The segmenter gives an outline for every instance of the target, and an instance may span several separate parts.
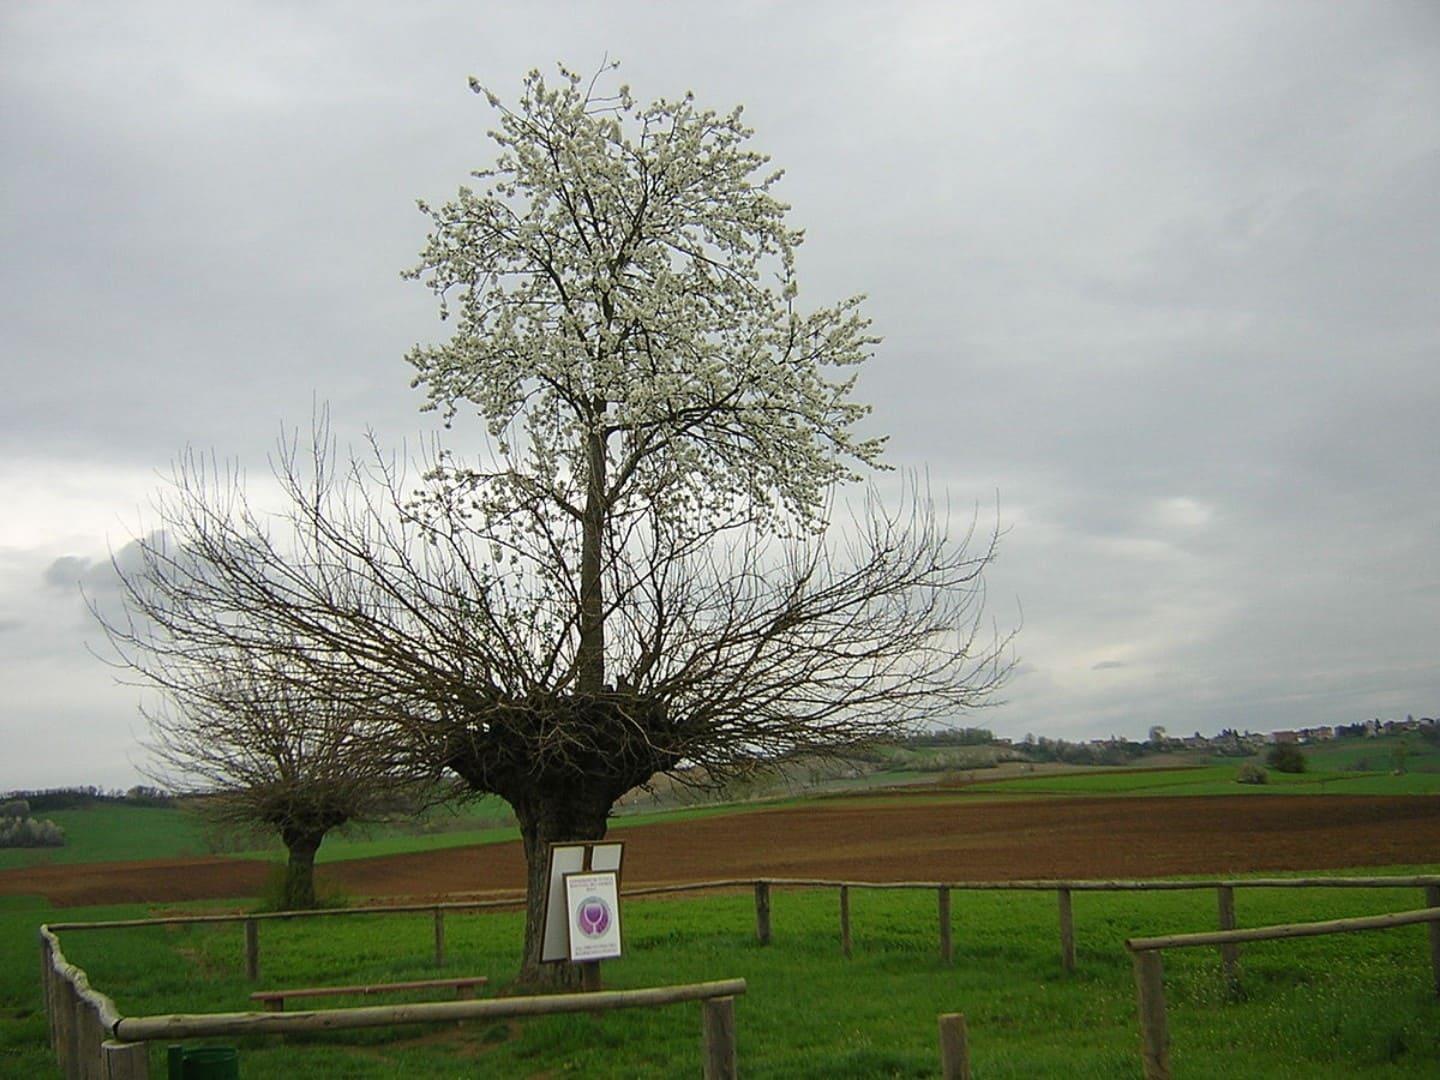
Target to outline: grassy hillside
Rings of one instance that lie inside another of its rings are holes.
[[[224,853],[252,857],[272,857],[284,852],[279,840],[258,836],[218,835],[193,809],[137,807],[107,801],[81,809],[53,811],[41,815],[65,827],[67,842],[62,848],[0,849],[0,870],[35,865],[162,859]],[[516,837],[512,815],[503,803],[494,798],[477,800],[454,809],[438,809],[407,822],[340,829],[327,838],[318,856],[321,862],[480,843]]]
[[[65,829],[67,843],[61,848],[0,848],[0,869],[47,864],[69,864],[178,857],[205,854],[204,830],[195,816],[174,808],[138,807],[108,801],[81,809],[49,811],[37,816],[54,821]]]
[[[285,850],[277,838],[265,843],[265,837],[229,838],[217,846],[201,818],[194,811],[171,808],[136,808],[114,803],[99,803],[84,809],[49,812],[46,816],[66,827],[68,843],[62,848],[0,849],[0,870],[39,865],[73,865],[85,863],[178,858],[222,853],[235,857],[281,860]],[[488,797],[453,808],[440,808],[410,821],[339,829],[324,840],[316,861],[323,863],[516,840],[520,836],[509,808],[497,798]],[[748,810],[790,804],[801,800],[787,799],[760,803],[703,805],[686,809],[632,813],[612,820],[612,830],[641,827],[657,821],[681,821],[714,814],[742,813]]]
[[[924,771],[938,779],[975,778],[962,789],[966,794],[1019,796],[1284,794],[1365,795],[1440,794],[1440,749],[1414,737],[1406,739],[1405,773],[1391,775],[1398,737],[1343,740],[1304,748],[1310,768],[1303,774],[1270,773],[1267,785],[1241,785],[1234,780],[1240,761],[1169,768],[1037,765],[1034,773],[989,780],[983,764],[966,771],[961,761],[977,761],[988,748],[925,749],[888,756],[883,771],[826,782],[836,792],[861,792],[892,784],[914,785]],[[88,808],[45,813],[67,830],[67,845],[57,849],[0,849],[0,870],[35,865],[174,858],[224,852],[240,856],[279,859],[284,853],[278,840],[217,838],[191,810],[98,803]],[[321,863],[505,841],[519,837],[509,807],[489,796],[455,808],[435,810],[408,822],[341,829],[325,839],[318,856]],[[615,828],[639,827],[656,820],[674,821],[697,815],[740,812],[756,805],[783,805],[804,800],[801,794],[760,803],[703,804],[683,809],[649,809],[638,801],[612,822]],[[1004,772],[1025,768],[1012,763],[1003,766]]]
[[[1403,742],[1398,736],[1372,739],[1349,739],[1303,746],[1308,770],[1295,775],[1268,770],[1268,782],[1263,785],[1240,785],[1235,779],[1241,762],[1263,763],[1263,756],[1246,759],[1207,759],[1211,764],[1158,769],[1151,767],[1089,767],[1058,775],[1034,775],[986,782],[982,773],[964,790],[984,793],[1078,795],[1235,795],[1239,794],[1380,795],[1440,794],[1440,749],[1413,737],[1406,739],[1405,772],[1393,775],[1394,749]]]

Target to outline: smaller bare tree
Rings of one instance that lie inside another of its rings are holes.
[[[128,650],[124,663],[161,693],[161,704],[145,712],[151,728],[152,777],[177,793],[199,796],[203,814],[218,824],[262,829],[278,835],[289,852],[280,901],[286,911],[316,907],[314,862],[326,834],[347,823],[386,820],[426,805],[439,792],[407,760],[399,741],[387,737],[389,728],[366,711],[321,695],[301,680],[278,640],[275,655],[210,650],[200,641],[178,650]]]

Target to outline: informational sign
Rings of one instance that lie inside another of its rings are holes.
[[[624,844],[620,842],[596,843],[554,844],[550,849],[544,929],[541,958],[542,962],[555,962],[570,959],[569,946],[570,939],[564,880],[565,874],[587,872],[613,872],[619,878]]]
[[[566,898],[569,959],[574,962],[595,961],[622,956],[618,878],[615,872],[567,873],[564,880]]]

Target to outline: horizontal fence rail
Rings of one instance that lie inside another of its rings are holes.
[[[1291,924],[1213,932],[1199,932],[1156,937],[1127,939],[1126,948],[1133,952],[1157,951],[1171,948],[1182,948],[1319,936],[1360,931],[1381,929],[1440,921],[1440,908],[1425,908],[1411,911],[1298,924]]]
[[[951,880],[883,882],[817,878],[733,878],[622,889],[621,897],[628,898],[707,890],[749,888],[762,884],[780,888],[929,889],[946,888],[957,891],[1055,891],[1063,888],[1075,892],[1203,890],[1221,888],[1339,888],[1440,887],[1440,874],[1415,876],[1243,878],[1169,880],[1139,880],[1047,879],[1004,881],[975,881]],[[306,918],[496,909],[524,905],[525,894],[486,899],[275,912],[174,916],[138,919],[49,923],[52,931],[98,930],[165,925],[279,921]]]
[[[1233,947],[1239,944],[1389,929],[1428,923],[1431,967],[1436,992],[1440,994],[1440,889],[1430,885],[1426,890],[1429,907],[1405,912],[1295,924],[1127,939],[1126,948],[1131,953],[1137,993],[1137,1004],[1141,1038],[1143,1075],[1148,1080],[1167,1080],[1171,1077],[1170,1044],[1164,991],[1162,954],[1165,949],[1214,946]]]
[[[117,1018],[111,1033],[115,1039],[128,1042],[345,1029],[473,1019],[496,1019],[660,1006],[716,998],[732,998],[747,992],[744,978],[653,988],[529,997],[374,1006],[283,1013],[255,1012],[174,1015]]]

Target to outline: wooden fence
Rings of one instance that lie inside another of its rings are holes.
[[[939,881],[879,882],[786,878],[728,880],[627,891],[626,896],[707,888],[754,887],[757,942],[766,946],[773,939],[771,891],[775,888],[836,888],[839,896],[838,933],[842,954],[848,958],[853,952],[851,890],[930,890],[937,895],[938,936],[937,951],[943,963],[952,963],[954,952],[950,893],[968,891],[1029,891],[1052,892],[1056,895],[1059,955],[1062,969],[1069,974],[1076,968],[1076,940],[1073,898],[1076,893],[1109,892],[1212,891],[1216,892],[1218,928],[1223,932],[1237,928],[1236,890],[1259,888],[1417,888],[1423,890],[1427,906],[1440,906],[1440,875],[1353,877],[1328,876],[1146,881],[1122,880],[1046,880],[991,882]],[[1232,987],[1238,985],[1238,944],[1226,942],[1220,946],[1226,980]],[[1431,941],[1435,962],[1436,990],[1440,994],[1440,927],[1432,927]]]
[[[1145,881],[1123,880],[932,881],[876,882],[805,878],[738,878],[625,889],[623,898],[730,889],[753,889],[757,942],[768,946],[773,938],[771,893],[775,889],[835,888],[838,893],[838,935],[841,952],[848,957],[853,951],[851,897],[852,890],[928,890],[936,892],[938,925],[937,952],[944,963],[954,962],[951,910],[952,892],[1005,891],[1053,892],[1056,897],[1060,963],[1066,973],[1076,970],[1076,939],[1073,900],[1075,893],[1214,890],[1220,934],[1203,935],[1220,949],[1225,978],[1232,988],[1238,985],[1239,944],[1255,931],[1236,931],[1236,890],[1259,888],[1418,888],[1424,890],[1427,907],[1440,907],[1440,875],[1411,876],[1357,877],[1327,876]],[[487,899],[271,913],[198,915],[89,922],[53,923],[41,930],[42,976],[55,1051],[98,1061],[98,1039],[119,1019],[109,998],[91,989],[83,971],[64,963],[55,933],[171,925],[244,924],[246,977],[255,982],[261,973],[261,925],[270,921],[429,912],[433,920],[434,964],[445,965],[445,917],[448,912],[490,910],[524,906],[523,894]],[[1440,993],[1440,924],[1430,923],[1430,946],[1436,989]],[[114,1072],[117,1079],[145,1074]],[[71,1026],[58,1036],[56,1030],[60,1022]],[[471,1006],[491,1003],[464,1002],[451,1004]],[[597,999],[594,993],[582,995],[587,1002]],[[326,1010],[326,1017],[346,1010]],[[67,1076],[91,1076],[67,1071]]]
[[[1065,973],[1076,968],[1075,893],[1107,892],[1214,891],[1217,898],[1217,926],[1222,931],[1237,928],[1236,890],[1259,888],[1414,888],[1424,890],[1427,906],[1440,906],[1440,875],[1364,877],[1334,876],[1137,881],[1129,880],[922,881],[878,882],[801,878],[739,878],[624,889],[623,898],[730,889],[754,889],[756,940],[766,946],[773,940],[771,890],[833,888],[838,891],[838,934],[841,951],[847,958],[853,952],[851,890],[926,890],[936,892],[938,925],[937,953],[945,963],[954,961],[951,892],[1008,891],[1052,892],[1056,895],[1059,959]],[[150,926],[234,923],[244,923],[246,973],[252,982],[260,979],[260,926],[269,921],[382,914],[431,913],[434,925],[434,966],[445,966],[445,913],[523,907],[523,893],[500,898],[273,913],[176,916],[161,918],[49,924],[53,931],[99,930]],[[1227,978],[1233,983],[1237,977],[1238,947],[1223,944],[1221,952]],[[1434,932],[1435,947],[1440,951],[1440,929]],[[1437,968],[1437,989],[1440,993],[1440,972]]]
[[[1424,909],[1374,916],[1236,930],[1129,939],[1125,944],[1132,957],[1136,982],[1144,1075],[1147,1080],[1168,1080],[1172,1076],[1169,1055],[1170,1047],[1163,982],[1163,949],[1214,946],[1233,948],[1242,943],[1384,929],[1423,923],[1429,926],[1428,944],[1433,978],[1440,993],[1440,889],[1429,887],[1427,891],[1431,905]]]
[[[259,1012],[121,1017],[111,999],[90,987],[86,974],[65,959],[53,927],[40,927],[42,992],[48,1017],[52,1049],[67,1080],[150,1080],[147,1042],[230,1036],[342,1030],[407,1024],[606,1011],[700,1001],[702,1008],[703,1074],[709,1080],[732,1080],[736,1075],[734,998],[747,992],[744,978],[620,991],[382,1006],[369,1006],[283,1013]]]

